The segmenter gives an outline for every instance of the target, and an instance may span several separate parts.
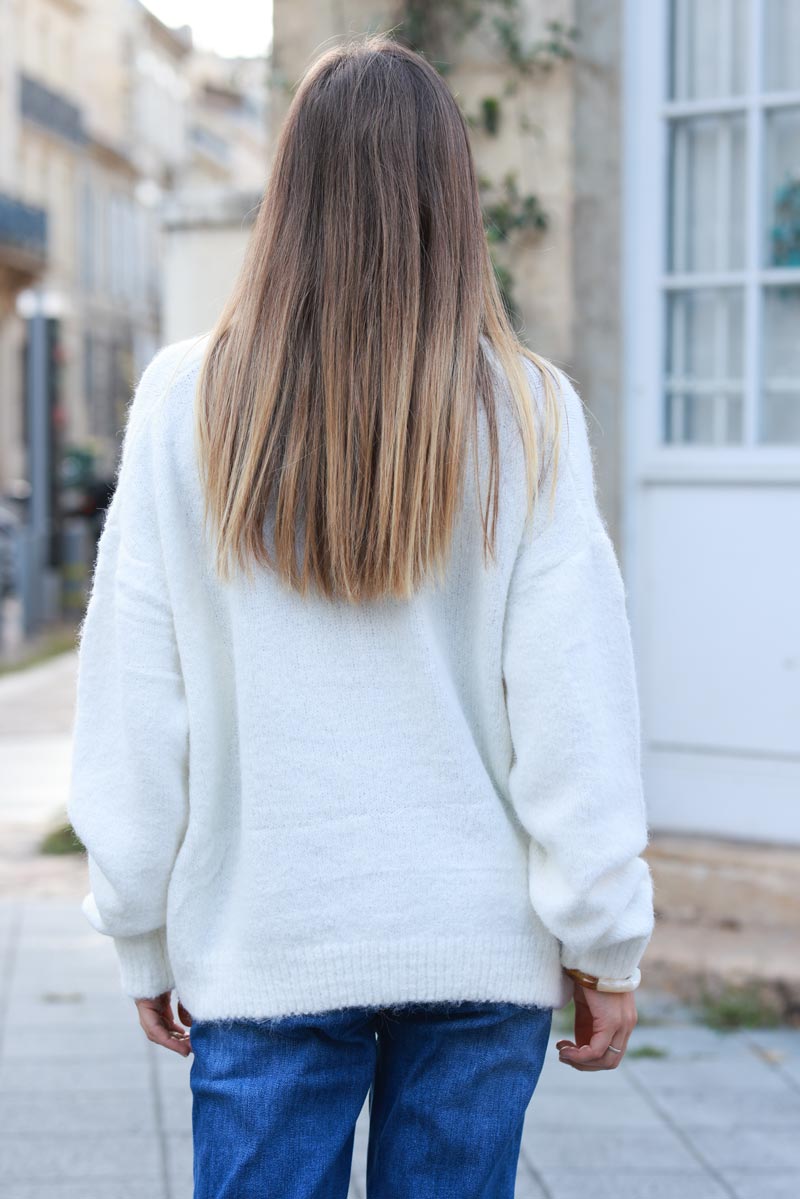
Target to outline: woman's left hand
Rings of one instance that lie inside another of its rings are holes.
[[[150,1041],[185,1056],[192,1052],[190,1035],[187,1029],[192,1023],[192,1016],[178,999],[177,1006],[178,1018],[187,1028],[182,1027],[173,1015],[171,1001],[171,990],[153,998],[141,998],[135,1000],[141,1025]]]

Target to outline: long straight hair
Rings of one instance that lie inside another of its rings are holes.
[[[195,428],[205,497],[205,519],[216,526],[216,570],[227,581],[237,566],[251,575],[253,562],[275,569],[302,596],[313,586],[325,597],[356,601],[412,595],[431,571],[442,579],[461,496],[469,432],[477,440],[479,404],[485,410],[489,448],[488,489],[481,511],[484,557],[494,554],[500,488],[496,365],[504,372],[525,455],[529,515],[538,498],[542,471],[541,441],[555,442],[554,485],[558,462],[558,379],[551,364],[522,345],[507,317],[488,250],[466,121],[443,79],[425,59],[385,35],[370,35],[333,47],[315,61],[299,85],[281,130],[272,169],[237,284],[208,342],[198,385]],[[540,430],[524,358],[535,364],[544,382]],[[270,551],[264,525],[274,503],[274,552]]]

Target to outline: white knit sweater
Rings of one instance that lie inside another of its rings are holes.
[[[202,532],[202,497],[193,444],[193,401],[205,338],[168,347],[147,367],[130,408],[116,490],[105,521],[82,635],[68,815],[88,851],[91,889],[82,906],[91,925],[114,939],[125,994],[147,998],[172,988],[196,1018],[265,1017],[343,1007],[466,998],[562,1006],[570,993],[561,964],[622,977],[636,969],[653,928],[652,885],[641,851],[648,841],[641,778],[638,698],[623,580],[598,507],[584,413],[576,393],[562,376],[564,430],[555,507],[550,515],[548,477],[533,521],[525,522],[524,462],[504,390],[498,390],[502,467],[496,562],[485,568],[472,462],[445,586],[428,585],[412,600],[354,606],[298,597],[269,570],[226,585],[216,579]],[[530,367],[532,404],[541,401],[537,372]],[[486,467],[485,424],[478,459]]]

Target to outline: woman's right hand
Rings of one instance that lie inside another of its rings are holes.
[[[575,1041],[561,1040],[557,1042],[559,1060],[580,1071],[596,1071],[616,1068],[622,1060],[631,1034],[638,1020],[634,992],[616,993],[600,992],[574,983],[575,1021]]]
[[[179,999],[177,1003],[178,1020],[173,1015],[171,998],[173,992],[167,991],[156,997],[135,999],[140,1023],[150,1041],[185,1056],[192,1052],[190,1033],[186,1030],[192,1025],[192,1017]]]

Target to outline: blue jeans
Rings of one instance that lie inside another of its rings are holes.
[[[194,1199],[347,1199],[356,1120],[368,1096],[370,1114],[367,1171],[368,1199],[513,1199],[524,1116],[543,1066],[553,1010],[505,1003],[405,1004],[389,1008],[355,1008],[270,1020],[194,1021],[190,1029],[194,1056],[190,1071],[194,1160]]]

